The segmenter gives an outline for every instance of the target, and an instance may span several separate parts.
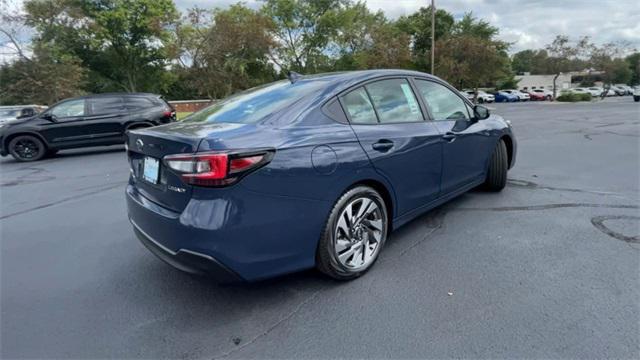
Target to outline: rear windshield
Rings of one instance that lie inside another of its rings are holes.
[[[312,81],[300,80],[293,84],[287,80],[283,80],[247,90],[222,100],[185,118],[184,122],[222,122],[245,123],[255,123],[285,108],[294,104],[306,96],[315,92],[327,84],[323,81],[317,79]]]

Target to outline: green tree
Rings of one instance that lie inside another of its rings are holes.
[[[438,54],[436,65],[436,73],[441,77],[445,79],[459,88],[469,87],[475,90],[479,87],[490,83],[494,83],[504,77],[511,75],[507,73],[508,67],[508,57],[505,57],[501,49],[501,45],[486,39],[480,39],[474,36],[466,35],[453,36],[443,41],[436,43],[436,54]]]
[[[411,36],[412,44],[412,52],[413,60],[417,68],[422,70],[426,70],[430,68],[431,34],[431,26],[432,11],[431,7],[422,7],[416,12],[412,14],[400,17],[396,22],[396,26],[404,32]],[[452,14],[442,9],[437,9],[435,13],[435,38],[436,42],[449,36],[455,22]]]
[[[26,12],[26,23],[34,28],[38,34],[33,41],[48,44],[59,51],[80,58],[83,66],[89,69],[89,90],[94,91],[122,90],[127,91],[163,91],[172,77],[165,70],[171,59],[167,45],[172,39],[171,27],[178,15],[172,0],[28,0],[24,5]]]
[[[187,89],[180,85],[172,87],[172,97],[191,93],[194,97],[220,98],[240,90],[274,80],[276,76],[274,69],[269,60],[269,55],[275,44],[270,34],[273,29],[273,24],[270,19],[241,4],[235,4],[224,10],[203,11],[202,9],[193,9],[179,26],[177,32],[177,42],[180,47],[179,55],[180,63],[175,70],[179,77],[179,83],[188,84]]]
[[[79,59],[69,55],[56,56],[54,51],[40,45],[35,48],[32,56],[21,58],[10,64],[0,68],[0,104],[37,104],[50,105],[65,98],[79,95],[83,93],[83,86],[86,79],[86,71],[81,65]]]
[[[283,69],[292,70],[304,73],[311,73],[330,69],[330,61],[327,51],[327,45],[336,37],[339,26],[340,13],[350,1],[346,0],[266,0],[260,11],[272,19],[275,25],[272,32],[273,37],[279,46],[275,50],[271,59]]]
[[[557,86],[556,82],[561,73],[574,70],[577,62],[580,56],[584,56],[589,50],[591,45],[588,37],[580,38],[574,45],[568,36],[562,35],[557,35],[555,39],[548,45],[546,47],[548,54],[547,64],[549,72],[554,75],[553,82],[553,94],[554,100],[557,95]]]
[[[640,84],[640,52],[635,52],[632,54],[628,55],[625,59],[632,74],[628,84],[632,84],[636,85]]]

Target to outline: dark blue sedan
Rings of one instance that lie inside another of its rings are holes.
[[[137,236],[148,249],[168,263],[187,272],[210,275],[222,282],[262,279],[314,267],[332,277],[345,280],[360,276],[374,264],[391,232],[421,214],[473,188],[481,186],[490,191],[499,191],[505,187],[507,172],[515,163],[516,142],[509,123],[481,106],[474,106],[446,82],[424,73],[398,70],[375,70],[304,76],[295,76],[234,95],[188,117],[183,122],[128,132],[127,145],[131,176],[126,191],[129,217]]]

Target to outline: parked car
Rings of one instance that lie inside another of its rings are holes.
[[[611,96],[615,96],[616,94],[613,90],[609,89],[607,90],[601,87],[589,87],[588,89],[592,94],[594,96],[602,96],[602,94],[606,92],[606,95],[604,95],[608,97]]]
[[[527,92],[530,94],[530,97],[532,93],[535,93],[537,95],[541,95],[543,96],[545,100],[551,101],[553,98],[553,91],[549,90],[541,89],[532,89]]]
[[[343,280],[356,278],[366,272],[378,258],[390,232],[432,208],[479,185],[497,192],[505,186],[507,170],[513,166],[516,158],[516,141],[509,123],[480,105],[474,105],[448,83],[425,73],[396,70],[371,70],[305,76],[297,75],[229,97],[174,124],[127,132],[127,143],[131,174],[126,191],[129,218],[140,241],[161,259],[183,271],[212,276],[222,282],[262,279],[314,267],[332,277]]]
[[[494,94],[495,102],[514,102],[519,101],[519,100],[518,96],[503,91],[499,91],[495,93]]]
[[[633,97],[635,102],[639,102],[640,100],[640,86],[636,86],[635,88],[634,86],[634,90]]]
[[[536,91],[526,90],[521,91],[526,93],[530,96],[530,100],[533,101],[542,101],[546,100],[546,96],[542,93],[534,92]]]
[[[610,89],[612,91],[618,96],[623,96],[628,95],[628,90],[625,88],[621,86],[616,85],[612,85]]]
[[[33,105],[25,105],[21,106],[4,106],[0,107],[0,124],[4,123],[8,121],[19,119],[33,116],[40,112],[40,109],[44,107]]]
[[[596,91],[598,90],[594,90],[587,88],[573,88],[569,90],[571,92],[579,94],[583,94],[585,93],[595,97],[596,96],[600,96],[601,92]]]
[[[478,90],[477,94],[477,98],[475,95],[475,92],[472,90],[464,90],[465,95],[469,100],[473,102],[475,96],[477,100],[478,103],[491,103],[495,101],[495,99],[493,95],[481,90]]]
[[[518,90],[512,89],[508,89],[510,90],[501,90],[503,91],[510,94],[515,95],[518,99],[518,101],[529,101],[530,99],[530,95],[524,92],[522,92]]]
[[[176,114],[172,107],[158,95],[142,93],[115,94],[93,95],[63,100],[41,113],[33,116],[6,122],[0,126],[0,155],[5,156],[11,154],[17,161],[35,161],[63,149],[120,144],[124,143],[124,135],[127,130],[164,124],[175,121]]]
[[[634,88],[625,84],[616,84],[615,86],[619,88],[624,89],[626,92],[625,96],[626,95],[633,95],[634,91]]]

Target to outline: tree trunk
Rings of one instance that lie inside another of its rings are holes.
[[[556,81],[560,74],[561,73],[556,73],[553,79],[553,100],[555,101],[557,94],[557,88]]]

